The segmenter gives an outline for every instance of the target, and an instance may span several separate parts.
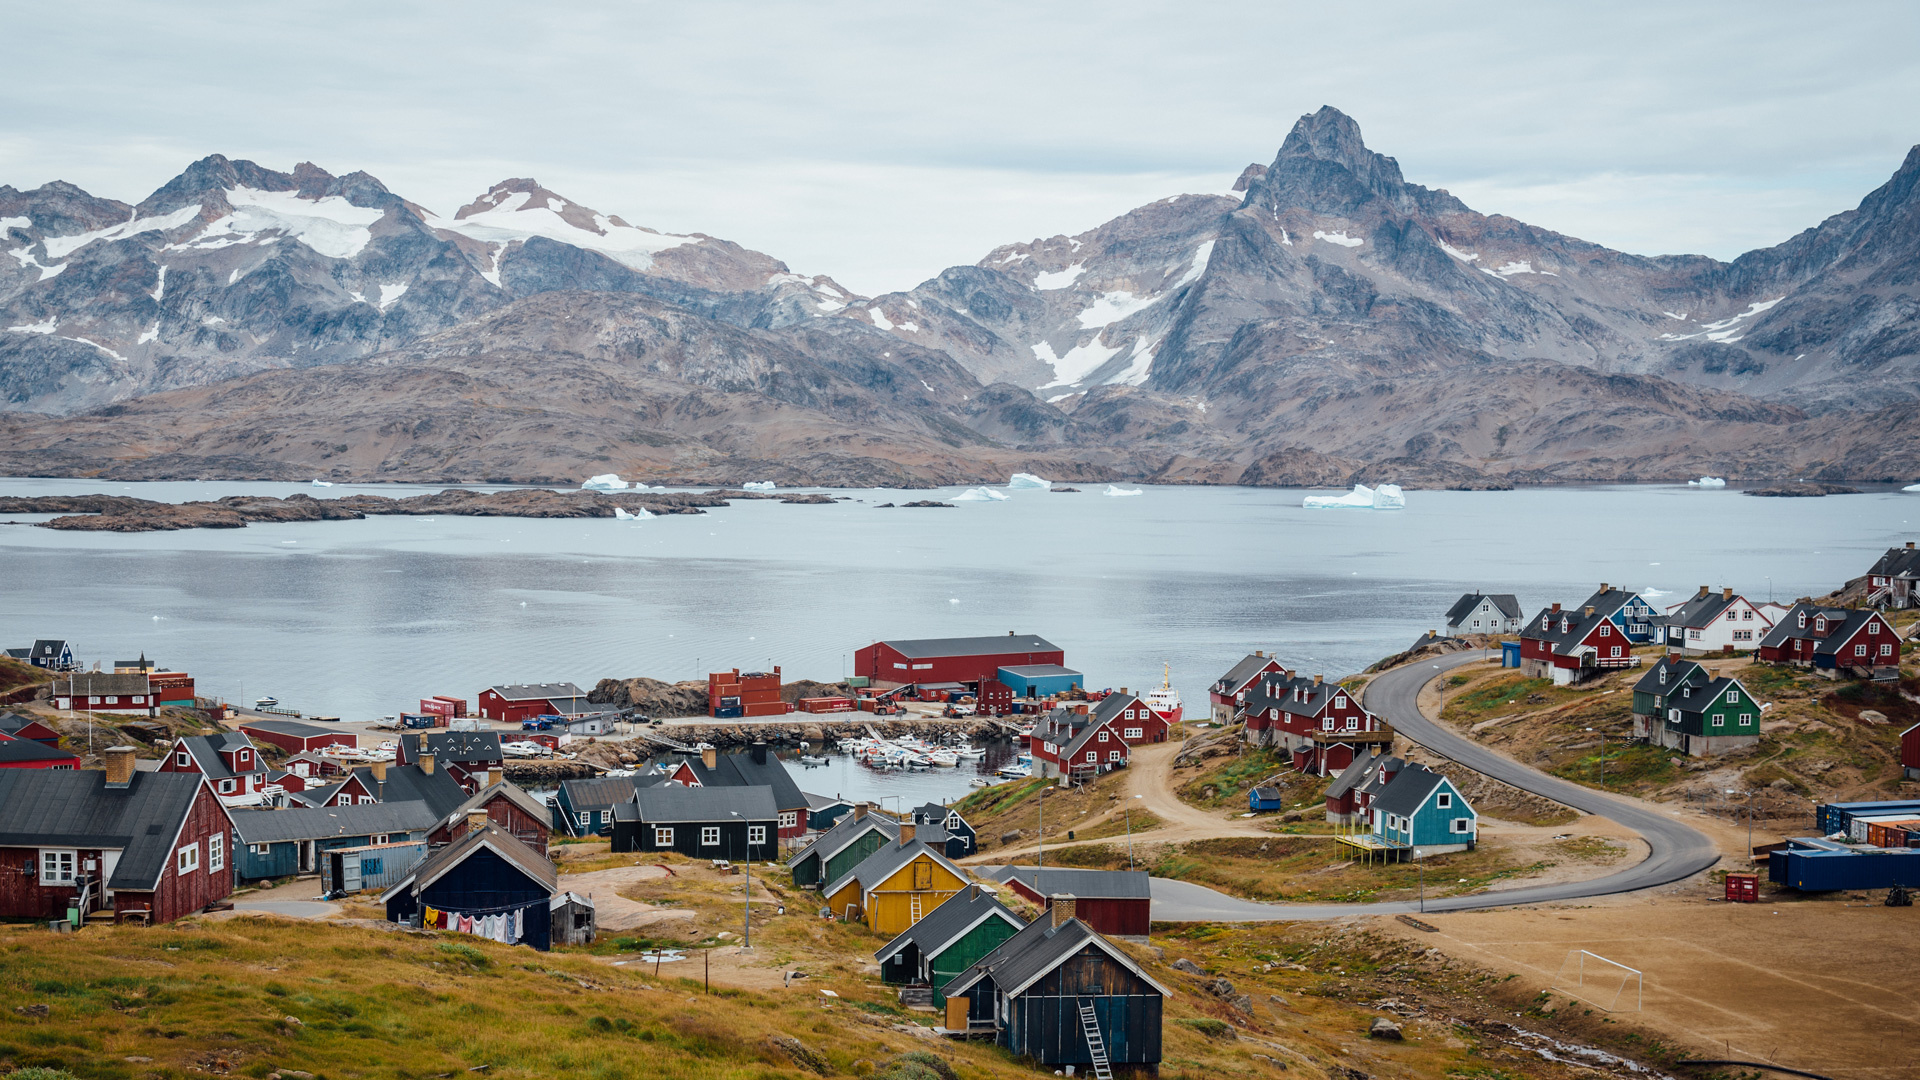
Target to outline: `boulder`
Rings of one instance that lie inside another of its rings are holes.
[[[1194,975],[1204,975],[1205,971],[1188,958],[1178,958],[1170,966],[1175,970]]]
[[[1009,844],[1014,843],[1024,838],[1024,830],[1020,830],[1016,829],[1000,835],[999,840],[1001,844]]]
[[[1404,1036],[1399,1025],[1386,1017],[1377,1017],[1373,1021],[1368,1033],[1369,1038],[1398,1041],[1402,1040]]]
[[[1235,992],[1235,987],[1230,981],[1224,978],[1216,978],[1207,987],[1208,991],[1218,998],[1230,998]]]

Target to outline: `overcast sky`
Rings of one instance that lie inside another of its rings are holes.
[[[906,288],[952,264],[974,262],[999,243],[1083,230],[1158,196],[1225,189],[1246,163],[1270,161],[1295,118],[1328,103],[1356,117],[1372,149],[1397,157],[1409,180],[1450,190],[1472,205],[1637,253],[1700,252],[1724,258],[1780,240],[1860,201],[1920,139],[1920,6],[1911,3],[1545,4],[1095,2],[833,3],[395,3],[245,4],[0,0],[6,60],[0,83],[0,182],[23,188],[62,178],[100,194],[136,202],[198,157],[217,152],[284,170],[306,159],[337,173],[365,169],[405,196],[447,214],[501,178],[531,175],[565,196],[648,227],[721,235],[867,293]]]

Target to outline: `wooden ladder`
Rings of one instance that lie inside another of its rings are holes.
[[[910,925],[917,924],[923,917],[922,893],[915,891],[910,893]]]
[[[1099,1080],[1111,1080],[1112,1073],[1094,1007],[1088,1000],[1081,999],[1079,1003],[1079,1014],[1093,1063],[1095,1077]]]

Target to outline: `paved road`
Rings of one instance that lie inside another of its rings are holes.
[[[1596,816],[1608,818],[1637,832],[1648,844],[1651,854],[1640,863],[1607,876],[1583,881],[1516,888],[1478,895],[1427,900],[1424,911],[1443,912],[1579,899],[1642,890],[1680,880],[1713,866],[1720,857],[1708,837],[1651,805],[1627,801],[1539,772],[1462,737],[1425,718],[1417,706],[1418,693],[1426,683],[1446,670],[1483,658],[1483,653],[1470,652],[1399,668],[1377,677],[1365,690],[1365,704],[1413,742],[1473,770]],[[1253,921],[1329,919],[1354,915],[1406,913],[1420,910],[1417,902],[1338,905],[1268,904],[1242,900],[1187,882],[1152,879],[1152,918],[1163,921]]]

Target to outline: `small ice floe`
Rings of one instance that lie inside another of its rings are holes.
[[[643,507],[638,508],[636,512],[629,512],[623,508],[615,507],[615,516],[617,520],[639,520],[651,518],[655,516],[652,512]]]
[[[1725,488],[1727,484],[1726,479],[1709,476],[1703,476],[1698,479],[1688,481],[1688,486],[1699,488]]]
[[[601,474],[589,478],[582,486],[581,490],[594,491],[619,491],[628,489],[629,484],[621,479],[617,474]]]
[[[332,482],[329,482],[316,478],[311,481],[312,486],[325,488],[334,486]]]
[[[953,497],[952,501],[956,502],[991,501],[1006,501],[1011,497],[1003,492],[987,487],[975,487]]]
[[[1008,490],[1050,490],[1053,482],[1041,478],[1029,473],[1013,473],[1007,485]]]
[[[1109,484],[1103,494],[1110,497],[1128,497],[1139,496],[1143,494],[1143,489],[1125,489]]]
[[[958,605],[962,602],[957,598],[949,598],[949,605]]]
[[[1914,493],[1920,493],[1920,484],[1916,484],[1906,486],[1901,489],[1903,492]]]
[[[1362,484],[1355,484],[1352,492],[1339,496],[1307,496],[1303,501],[1303,508],[1335,508],[1396,509],[1404,508],[1406,504],[1402,489],[1398,485],[1384,484],[1372,489]]]
[[[293,545],[297,544],[297,540],[284,540],[279,543],[284,546]]]
[[[753,482],[747,482],[742,485],[743,490],[758,492],[772,492],[776,490],[776,484],[771,481],[755,481]]]
[[[1640,591],[1641,596],[1647,598],[1656,598],[1670,595],[1672,591],[1664,590],[1660,590],[1650,586]]]

